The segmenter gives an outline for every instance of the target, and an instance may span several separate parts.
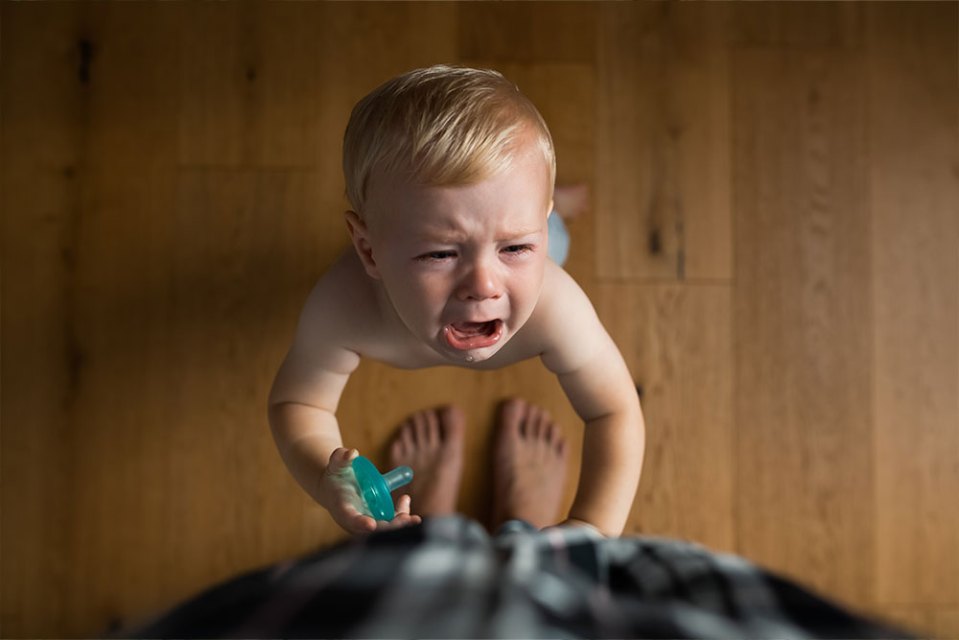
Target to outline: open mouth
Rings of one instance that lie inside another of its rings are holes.
[[[448,324],[444,328],[445,337],[448,344],[455,349],[462,350],[470,350],[488,347],[499,341],[503,332],[503,322],[498,319],[482,322],[456,322]]]

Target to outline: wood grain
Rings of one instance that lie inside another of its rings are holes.
[[[698,541],[713,548],[734,551],[734,426],[732,422],[732,365],[731,287],[727,285],[664,285],[603,284],[598,287],[597,302],[600,316],[624,355],[640,389],[647,430],[646,460],[640,488],[627,529],[629,533],[667,536]]]
[[[456,6],[452,3],[343,2],[339,3],[319,3],[318,28],[323,37],[318,37],[318,76],[311,83],[312,90],[318,94],[317,106],[319,122],[317,167],[322,200],[318,215],[335,217],[342,231],[336,237],[346,238],[342,214],[349,206],[345,197],[345,186],[342,169],[342,139],[354,104],[383,82],[405,71],[434,64],[454,62],[456,58],[455,20]]]
[[[596,25],[597,4],[590,2],[575,2],[553,3],[533,1],[520,3],[462,3],[458,5],[457,33],[459,58],[463,60],[487,59],[496,63],[540,63],[593,64],[597,37]]]
[[[319,154],[318,102],[321,95],[314,89],[318,76],[320,38],[318,34],[321,6],[311,4],[299,6],[280,3],[223,3],[180,8],[182,26],[175,40],[183,61],[179,92],[179,160],[183,165],[311,167]]]
[[[927,6],[908,11],[899,6],[877,6],[870,12],[868,84],[871,152],[872,254],[875,300],[873,347],[875,368],[873,411],[875,416],[876,500],[883,507],[875,514],[877,599],[884,604],[956,604],[959,600],[959,514],[955,498],[959,493],[959,245],[959,155],[957,6],[935,8]]]
[[[737,454],[737,536],[740,554],[798,577],[831,594],[859,603],[870,600],[874,567],[870,555],[875,536],[865,524],[873,518],[870,394],[871,338],[870,253],[861,77],[858,57],[844,53],[746,50],[734,54],[733,107],[733,181],[737,256],[734,300]]]
[[[669,4],[650,3],[641,5],[607,4],[602,6],[598,66],[597,243],[605,249],[597,254],[597,274],[602,278],[665,279],[673,281],[691,278],[730,279],[732,252],[729,200],[728,81],[724,6],[692,7]]]
[[[765,47],[769,48],[857,50],[862,47],[864,36],[866,5],[859,3],[786,2],[749,5],[729,2],[730,18],[730,43],[736,47]]]
[[[938,608],[934,614],[934,636],[941,638],[950,638],[959,637],[959,607],[951,606]]]
[[[2,476],[2,520],[0,524],[0,626],[6,634],[30,630],[33,635],[56,636],[65,629],[68,595],[64,579],[69,571],[70,463],[68,441],[77,382],[75,373],[80,355],[75,346],[73,269],[77,213],[74,206],[79,189],[78,170],[80,128],[76,120],[83,101],[77,77],[79,6],[55,12],[35,6],[4,4],[0,18],[4,27],[0,53],[0,107],[5,125],[0,129],[2,228],[2,429],[0,433],[0,472]]]

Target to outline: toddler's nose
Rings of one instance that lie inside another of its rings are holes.
[[[494,270],[481,263],[477,263],[466,273],[461,281],[459,293],[461,300],[474,300],[497,299],[501,294],[501,284]]]

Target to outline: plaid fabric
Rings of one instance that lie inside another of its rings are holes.
[[[492,538],[479,524],[460,517],[427,519],[422,525],[356,539],[293,562],[250,573],[207,591],[142,628],[122,634],[131,637],[192,637],[524,638],[635,637],[670,638],[901,638],[910,635],[851,613],[736,556],[712,553],[701,547],[672,540],[645,538],[606,539],[585,528],[562,528],[539,532],[522,523],[511,523]]]

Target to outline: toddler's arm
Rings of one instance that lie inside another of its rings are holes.
[[[559,375],[559,380],[577,412],[585,421],[581,474],[576,496],[568,517],[591,524],[607,535],[619,535],[623,532],[637,489],[642,468],[645,443],[645,426],[636,391],[620,354],[610,340],[611,347],[593,361],[576,370]]]
[[[328,510],[337,523],[351,533],[364,533],[380,528],[390,528],[418,521],[418,517],[409,515],[409,498],[401,498],[397,517],[390,523],[378,522],[358,510],[359,498],[352,481],[349,465],[358,452],[342,448],[342,438],[335,413],[343,390],[350,375],[359,364],[359,354],[337,345],[338,323],[329,312],[333,305],[324,303],[321,291],[315,290],[304,310],[293,345],[276,376],[270,395],[268,415],[272,433],[282,459],[297,482],[315,501]]]
[[[645,426],[637,392],[622,355],[600,322],[587,297],[567,274],[561,273],[555,289],[547,302],[545,329],[552,345],[542,355],[543,363],[556,374],[574,408],[585,423],[581,472],[578,490],[569,514],[570,522],[587,522],[609,536],[622,534],[633,502],[641,474],[645,443]]]

